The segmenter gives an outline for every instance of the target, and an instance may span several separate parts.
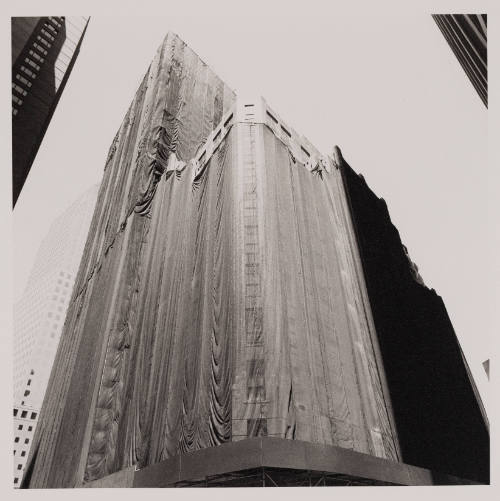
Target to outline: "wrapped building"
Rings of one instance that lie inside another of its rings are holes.
[[[157,53],[111,146],[95,211],[23,485],[30,488],[87,486],[148,487],[195,485],[360,485],[460,483],[487,481],[488,430],[457,342],[441,301],[420,282],[381,203],[346,163],[337,147],[331,157],[322,155],[309,141],[287,125],[263,99],[241,100],[175,35],[169,33]],[[468,431],[456,425],[450,409],[431,396],[427,411],[409,421],[405,415],[425,393],[456,388],[463,400]],[[447,371],[440,371],[444,360],[431,357],[427,369],[435,375],[431,385],[420,377],[419,335],[423,343],[446,341]],[[388,322],[385,308],[396,316],[415,299],[390,284],[401,279],[403,291],[418,288],[417,320]],[[449,423],[449,440],[419,448],[411,440],[429,436],[441,428],[425,429],[435,419]],[[407,335],[416,351],[403,350],[399,366],[393,345],[399,347]],[[475,464],[471,463],[467,436],[473,434],[478,445]],[[426,316],[428,296],[436,303],[438,322]],[[378,224],[383,230],[378,242],[370,232]],[[463,461],[452,459],[452,454],[463,454]],[[439,448],[441,462],[433,462]]]

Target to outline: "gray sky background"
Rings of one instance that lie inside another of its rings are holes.
[[[218,9],[209,1],[200,11],[179,6],[170,11],[166,6],[156,17],[92,17],[82,49],[13,214],[13,272],[14,300],[20,297],[40,243],[52,221],[92,184],[100,181],[108,149],[141,80],[167,30],[175,31],[235,91],[262,95],[283,119],[326,154],[337,144],[354,170],[363,174],[372,191],[386,200],[392,219],[428,287],[434,288],[442,296],[484,401],[488,410],[487,382],[481,363],[490,356],[490,340],[494,332],[489,318],[493,310],[492,241],[487,214],[491,188],[488,184],[488,113],[432,18],[425,11],[343,12],[298,9],[282,10],[268,3],[264,11],[250,6],[243,9]],[[76,14],[88,14],[82,7]]]

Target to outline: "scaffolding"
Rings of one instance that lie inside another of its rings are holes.
[[[286,487],[310,487],[343,486],[378,486],[403,485],[348,475],[326,472],[280,468],[262,467],[216,475],[207,476],[203,479],[178,482],[172,485],[172,487]]]

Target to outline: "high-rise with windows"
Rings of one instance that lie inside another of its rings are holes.
[[[11,22],[12,48],[12,143],[13,205],[15,205],[31,167],[42,140],[78,55],[88,22],[88,17],[66,17],[12,17]]]
[[[441,298],[424,284],[390,220],[386,206],[350,168],[337,147],[331,156],[323,155],[261,98],[242,100],[176,35],[169,34],[158,50],[111,145],[93,219],[30,456],[22,487],[43,488],[108,486],[137,487],[184,486],[419,484],[488,482],[488,429],[470,376]]]
[[[19,485],[37,422],[60,337],[84,245],[97,196],[97,185],[88,190],[54,221],[41,245],[23,295],[14,307],[14,486]]]

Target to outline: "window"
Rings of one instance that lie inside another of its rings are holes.
[[[36,412],[32,412],[31,415],[31,419],[36,419],[37,415],[37,414]]]
[[[17,484],[19,480],[19,479],[17,476],[14,480],[14,484]]]
[[[271,119],[274,123],[278,124],[278,120],[267,110],[266,109],[266,113]]]
[[[34,79],[36,78],[36,74],[32,71],[24,66],[22,66],[20,67],[21,71],[22,71],[29,76]]]
[[[14,409],[14,417],[17,416],[18,412],[18,409]]]
[[[289,137],[291,137],[291,134],[285,127],[284,128],[282,124],[281,127],[280,125],[282,131]]]
[[[45,49],[36,43],[34,43],[33,46],[40,52],[46,56],[48,53]]]
[[[22,464],[18,464],[17,467],[18,470],[21,470],[22,468]]]
[[[259,419],[247,419],[247,437],[266,436],[267,434],[267,419],[257,418]]]
[[[21,416],[21,418],[26,418],[27,416],[27,411],[22,411]]]
[[[31,383],[31,379],[29,379],[27,383],[27,385],[28,387]]]
[[[37,41],[38,40],[44,45],[49,48],[51,47],[51,44],[46,40],[38,35],[37,37]]]
[[[21,424],[19,425],[18,426],[18,430],[22,430],[23,429],[23,425]]]
[[[48,28],[50,31],[56,35],[57,35],[58,31],[50,24],[48,23],[44,23],[44,26]]]
[[[21,453],[21,456],[24,457],[25,457],[26,453],[27,452],[23,450]]]
[[[53,24],[59,28],[61,27],[61,24],[56,20],[57,19],[53,17],[49,17],[49,19]]]
[[[32,50],[29,50],[29,54],[35,59],[41,63],[45,62],[44,61],[44,58],[43,58],[37,53]]]
[[[55,38],[46,30],[42,28],[41,31],[41,33],[51,41],[55,41]]]
[[[19,438],[21,437],[15,437],[14,442],[17,443],[19,442]]]
[[[29,442],[29,438],[26,438],[24,442],[26,444],[30,443]]]
[[[223,125],[226,129],[233,116],[233,114],[231,114],[224,123]]]
[[[18,74],[16,75],[16,79],[20,81],[29,87],[33,86],[31,85],[33,84],[24,77]]]
[[[247,399],[252,402],[265,400],[264,371],[264,359],[252,359],[248,361],[247,372]]]
[[[25,398],[27,396],[29,396],[30,392],[29,390],[25,390],[24,394]]]
[[[38,65],[34,62],[28,58],[25,58],[25,62],[31,66],[36,70],[40,70],[40,66]]]
[[[13,100],[16,104],[21,105],[22,105],[23,101],[22,99],[18,98],[18,97],[13,95],[12,98],[12,102]]]
[[[33,427],[32,426],[28,426],[28,431],[32,431],[33,429]]]
[[[23,89],[23,88],[18,85],[14,83],[12,83],[12,87],[15,91],[24,96],[28,95],[27,94],[27,91]]]

